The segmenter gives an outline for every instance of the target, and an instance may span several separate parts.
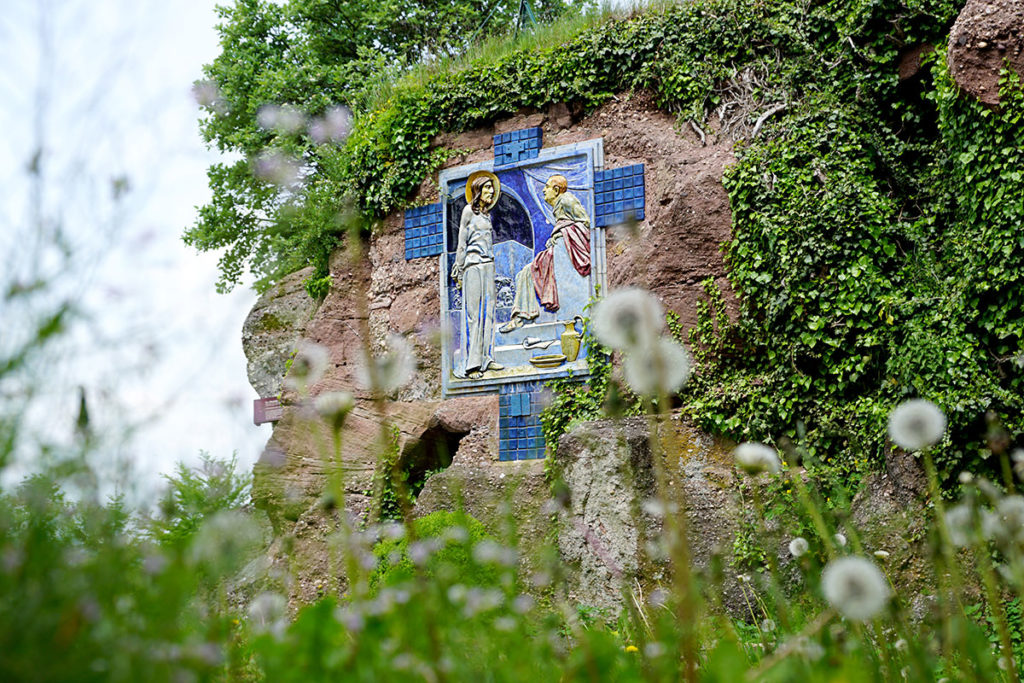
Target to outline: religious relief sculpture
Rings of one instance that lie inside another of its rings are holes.
[[[604,231],[595,228],[595,174],[602,170],[603,152],[600,139],[537,151],[531,158],[497,166],[491,161],[440,171],[444,249],[441,255],[441,314],[448,333],[442,341],[442,378],[444,395],[491,391],[504,384],[586,374],[587,348],[581,347],[576,327],[587,303],[604,282]]]
[[[462,212],[458,233],[458,244],[451,276],[462,292],[462,303],[465,315],[463,332],[465,360],[464,372],[467,377],[479,377],[483,371],[502,371],[505,367],[493,360],[496,295],[492,226],[489,214],[497,203],[500,195],[500,182],[494,174],[486,171],[478,171],[469,177],[465,192],[467,204]]]

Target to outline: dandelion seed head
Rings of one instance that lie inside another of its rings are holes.
[[[809,549],[809,543],[804,537],[796,537],[790,541],[788,547],[790,554],[794,557],[800,557],[807,553]]]
[[[884,575],[873,562],[866,558],[858,556],[847,556],[831,561],[823,571],[821,584],[825,599],[845,617],[854,621],[867,621],[874,617],[885,607],[890,594],[889,587]]]
[[[651,591],[648,597],[648,603],[653,607],[661,607],[668,603],[668,593],[664,590],[659,588]]]
[[[760,627],[763,632],[768,633],[773,631],[777,628],[775,622],[771,619],[764,619],[761,624]]]
[[[364,362],[358,369],[357,378],[362,386],[383,395],[390,395],[405,385],[411,380],[416,368],[416,361],[412,346],[406,338],[400,335],[390,335],[387,341],[387,347],[384,353],[368,359],[364,357]]]
[[[516,622],[512,617],[506,616],[501,616],[494,620],[494,629],[504,632],[509,632],[515,629]]]
[[[837,546],[841,548],[845,547],[848,541],[845,535],[842,532],[834,534],[833,539]]]
[[[249,516],[239,510],[225,510],[217,513],[205,520],[192,540],[191,555],[193,562],[214,567],[219,571],[225,571],[240,560],[261,541],[261,534],[258,526]]]
[[[538,571],[533,574],[530,579],[532,585],[537,588],[543,588],[548,586],[551,584],[552,578],[550,573],[543,571]]]
[[[889,436],[896,445],[907,451],[917,451],[935,444],[943,438],[947,424],[945,414],[933,403],[925,399],[912,399],[902,403],[890,413],[888,427]]]
[[[324,346],[303,340],[298,343],[289,371],[288,377],[284,380],[287,388],[303,391],[309,386],[319,381],[323,376],[329,363],[329,352]]]
[[[279,150],[271,150],[263,153],[253,161],[253,174],[262,181],[276,185],[283,188],[291,187],[297,183],[301,174],[301,168],[297,161]]]
[[[969,545],[974,535],[974,522],[971,508],[965,504],[961,504],[949,508],[945,511],[944,516],[946,526],[949,532],[951,542],[957,547],[965,547]]]
[[[664,328],[664,313],[661,305],[655,297],[647,291],[637,288],[624,288],[612,292],[595,306],[592,321],[595,335],[600,343],[612,349],[621,350],[645,349],[659,336]]]
[[[644,648],[644,653],[645,657],[653,659],[663,656],[666,652],[666,648],[661,642],[655,641],[651,641],[646,644]]]
[[[284,134],[293,134],[303,129],[306,123],[306,117],[302,110],[292,105],[277,105],[272,104],[262,106],[257,113],[257,124],[265,130],[278,132]]]
[[[357,609],[353,607],[340,607],[335,610],[335,619],[345,627],[347,631],[357,633],[361,631],[365,624],[365,620],[361,612]]]
[[[318,144],[323,144],[329,142],[344,142],[350,134],[352,126],[352,113],[347,107],[339,106],[327,110],[322,117],[315,118],[310,124],[308,130],[311,138]]]
[[[885,560],[890,557],[890,552],[883,550],[878,550],[873,553],[874,557],[878,559]]]
[[[314,402],[314,406],[319,415],[326,420],[333,430],[340,431],[348,415],[355,407],[355,400],[351,393],[341,391],[332,391],[318,395]]]
[[[514,611],[520,614],[524,614],[530,611],[535,606],[535,600],[530,595],[524,594],[519,594],[513,601],[512,606]]]
[[[283,631],[282,625],[286,627],[286,617],[287,601],[284,596],[274,592],[262,592],[253,599],[249,606],[248,611],[249,618],[254,630],[258,632],[268,632]]]
[[[1024,497],[1017,495],[1011,495],[999,500],[995,507],[995,514],[996,522],[994,535],[996,539],[1004,542],[1021,543],[1024,539]]]
[[[650,498],[644,500],[641,507],[643,511],[647,514],[657,518],[663,518],[666,513],[666,506],[662,501],[656,498]]]
[[[219,113],[224,113],[227,109],[226,103],[217,84],[211,80],[204,80],[193,83],[192,94],[194,101],[201,107]]]
[[[660,337],[652,342],[647,348],[642,349],[638,348],[630,351],[623,361],[623,372],[626,381],[636,393],[647,396],[656,396],[675,393],[683,387],[691,375],[691,361],[687,352],[680,344],[666,337]]]
[[[752,442],[745,442],[736,447],[733,453],[737,465],[749,474],[757,474],[761,472],[776,473],[780,471],[781,464],[776,450],[764,444]]]
[[[465,600],[467,593],[467,587],[461,584],[455,584],[450,586],[447,592],[448,601],[454,604],[458,604]]]

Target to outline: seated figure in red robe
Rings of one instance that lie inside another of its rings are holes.
[[[589,276],[591,269],[590,244],[590,219],[580,200],[569,192],[567,179],[561,175],[551,175],[543,189],[544,200],[552,207],[555,226],[544,251],[537,254],[534,259],[517,273],[515,280],[515,299],[510,320],[498,330],[503,333],[512,331],[540,315],[540,305],[550,312],[559,310],[558,292],[554,266],[554,252],[562,242],[574,269],[583,277]]]

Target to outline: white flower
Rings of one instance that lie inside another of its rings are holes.
[[[842,548],[847,545],[847,540],[846,536],[842,533],[836,533],[833,537],[834,541],[838,547]]]
[[[215,572],[227,572],[242,561],[260,543],[262,535],[258,526],[249,516],[239,510],[225,510],[217,513],[204,521],[192,540],[191,551],[192,560],[196,563],[208,566]]]
[[[336,432],[341,429],[348,415],[355,408],[355,400],[349,392],[334,391],[321,394],[314,400],[314,406],[317,411],[332,427]]]
[[[974,521],[971,508],[965,504],[960,504],[947,509],[944,515],[945,523],[949,533],[952,544],[957,547],[963,547],[968,546],[975,534]]]
[[[387,342],[387,350],[381,355],[368,359],[364,358],[364,363],[358,370],[358,379],[365,388],[371,389],[382,395],[388,395],[393,393],[410,381],[416,368],[416,363],[411,344],[403,337],[399,335],[391,335]]]
[[[301,110],[292,105],[263,105],[257,113],[257,123],[265,130],[272,130],[286,134],[292,134],[302,129],[305,125],[305,115]]]
[[[331,108],[321,117],[314,119],[311,123],[308,130],[310,136],[316,143],[321,144],[328,142],[343,142],[348,136],[351,130],[352,122],[352,114],[347,107],[341,106]]]
[[[946,428],[946,416],[934,403],[924,399],[913,399],[900,404],[890,413],[888,431],[891,440],[902,449],[909,451],[917,451],[932,445],[941,440]]]
[[[623,370],[626,381],[634,391],[641,395],[654,396],[673,393],[681,389],[691,375],[691,363],[689,355],[683,347],[672,339],[661,337],[644,349],[635,349],[628,353],[623,363]]]
[[[771,619],[764,619],[761,625],[761,630],[766,633],[773,632],[776,628],[776,623]]]
[[[298,181],[301,171],[300,165],[293,159],[281,151],[273,150],[263,153],[253,161],[253,174],[261,180],[282,187],[290,187]]]
[[[1011,454],[1011,458],[1013,462],[1013,469],[1017,476],[1023,480],[1024,480],[1024,449],[1014,449]]]
[[[520,594],[513,600],[513,604],[512,606],[514,611],[520,614],[524,614],[530,611],[535,606],[535,601],[529,594]]]
[[[256,632],[263,632],[270,631],[280,636],[287,627],[286,615],[287,601],[285,597],[277,593],[269,592],[262,592],[249,605],[248,614],[253,627]]]
[[[805,554],[809,548],[809,543],[804,537],[796,537],[790,541],[788,548],[790,553],[795,557],[799,557]]]
[[[780,469],[780,462],[776,450],[762,443],[746,442],[736,447],[733,454],[737,464],[748,473],[754,474],[765,472],[777,473]]]
[[[866,621],[874,617],[885,607],[890,594],[889,587],[883,574],[874,563],[865,558],[857,556],[848,556],[834,560],[827,565],[822,576],[822,588],[825,599],[845,617],[857,621]]]
[[[298,345],[285,382],[285,386],[292,389],[302,391],[310,385],[314,384],[322,378],[327,368],[329,361],[329,355],[327,349],[321,345],[306,341],[300,341]]]
[[[884,560],[890,558],[890,552],[882,550],[877,550],[879,551],[874,551],[873,555],[878,559]]]
[[[1024,499],[1019,495],[1012,495],[1004,498],[995,505],[995,516],[994,535],[999,541],[1018,543],[1024,541]]]
[[[615,350],[646,349],[660,335],[664,327],[664,313],[661,305],[655,297],[647,291],[637,288],[625,288],[613,292],[596,304],[592,318],[594,333],[600,343]]]
[[[192,91],[193,98],[200,107],[220,113],[224,113],[227,108],[219,88],[215,82],[210,80],[198,81],[193,84]]]

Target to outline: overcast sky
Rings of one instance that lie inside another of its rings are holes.
[[[215,293],[217,254],[198,254],[180,241],[183,229],[194,222],[196,209],[210,198],[204,169],[218,157],[206,150],[197,130],[198,109],[191,97],[191,84],[218,52],[214,3],[207,0],[12,0],[0,16],[0,266],[0,285],[27,281],[41,274],[50,281],[50,294],[34,303],[35,307],[69,297],[79,313],[58,357],[42,368],[30,422],[53,439],[69,432],[78,406],[78,387],[84,387],[93,418],[110,439],[103,450],[107,472],[120,478],[119,485],[146,497],[177,461],[196,462],[201,449],[223,458],[236,451],[243,466],[251,468],[271,430],[251,424],[253,391],[247,383],[240,327],[256,296],[245,286],[226,296]],[[10,306],[0,310],[0,351],[17,337],[26,312]],[[26,171],[37,150],[41,149],[38,182]],[[120,459],[130,460],[131,469],[108,464]],[[64,240],[69,248],[66,257],[54,244]]]

